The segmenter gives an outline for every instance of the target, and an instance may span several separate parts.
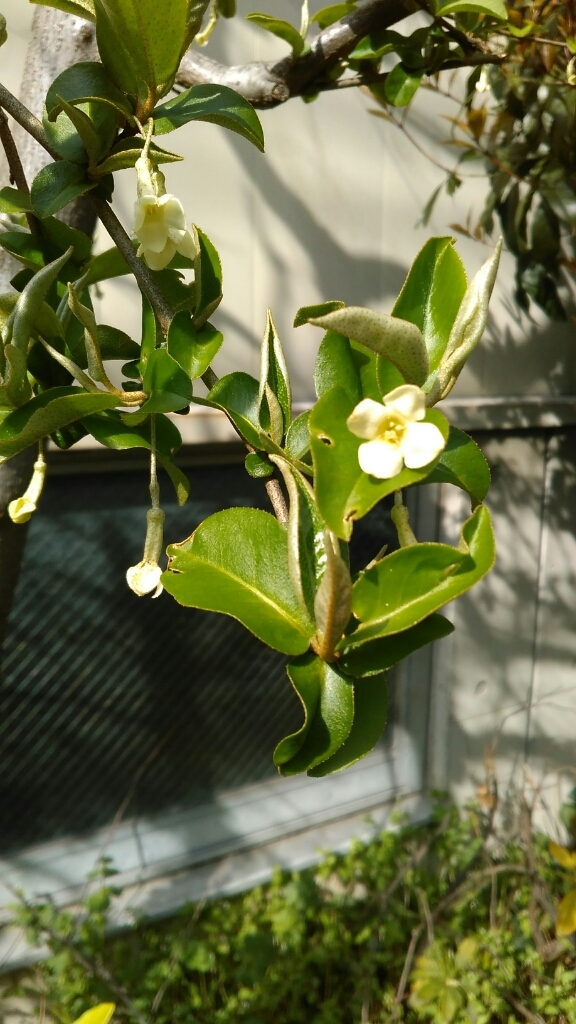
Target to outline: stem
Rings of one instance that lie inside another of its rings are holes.
[[[289,518],[288,509],[278,480],[274,479],[268,479],[265,483],[265,487],[275,515],[278,520],[281,524],[287,523]]]
[[[10,114],[19,125],[23,128],[52,156],[54,160],[62,160],[61,156],[51,146],[40,121],[8,90],[0,82],[0,106]]]
[[[9,125],[8,118],[4,110],[0,107],[0,137],[8,163],[11,183],[16,185],[17,189],[28,196],[30,191],[21,160]],[[26,213],[26,217],[30,231],[34,234],[38,234],[38,222],[32,213]]]
[[[88,194],[87,198],[129,266],[141,289],[147,296],[158,318],[163,334],[167,334],[174,312],[145,263],[137,256],[129,236],[109,204],[101,198]]]
[[[397,531],[400,547],[407,547],[418,543],[417,539],[409,523],[409,512],[403,501],[401,489],[394,492],[394,506],[391,511],[391,517]]]
[[[152,504],[152,508],[156,510],[160,508],[160,491],[157,473],[156,431],[156,414],[151,414],[151,441],[150,464],[150,484],[149,488]]]

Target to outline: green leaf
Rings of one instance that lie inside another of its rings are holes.
[[[345,307],[345,303],[340,300],[333,300],[327,302],[301,307],[296,314],[293,325],[296,328],[305,324],[316,318],[324,316],[334,311]]]
[[[108,153],[105,160],[92,172],[94,175],[101,176],[134,167],[137,161],[141,157],[144,144],[144,140],[140,137],[130,137],[119,141]],[[181,162],[184,158],[178,154],[168,151],[152,143],[149,150],[156,164]]]
[[[393,310],[393,315],[414,324],[422,331],[430,361],[430,370],[434,371],[438,366],[447,344],[451,330],[466,290],[467,280],[461,260],[454,248],[454,239],[450,237],[435,237],[427,241],[414,260]]]
[[[292,397],[290,380],[282,345],[275,326],[270,309],[268,309],[266,326],[261,347],[261,362],[259,392],[259,420],[261,425],[276,443],[280,444],[292,420]]]
[[[373,639],[400,632],[414,625],[463,593],[480,580],[493,566],[495,555],[494,537],[489,512],[484,506],[479,506],[462,527],[459,549],[437,543],[422,543],[401,549],[384,558],[360,577],[353,588],[353,613],[361,623],[349,641],[349,648]]]
[[[312,22],[317,22],[321,30],[326,28],[338,21],[356,9],[357,5],[353,0],[348,0],[348,2],[342,2],[327,6],[321,9],[314,14],[311,19]]]
[[[267,458],[256,452],[248,454],[245,459],[245,469],[250,476],[255,479],[262,479],[272,476],[274,472],[274,468]]]
[[[254,13],[247,14],[246,18],[254,24],[263,29],[275,35],[285,41],[291,46],[294,56],[298,56],[302,53],[305,44],[300,34],[295,27],[286,21],[265,13]]]
[[[341,673],[334,666],[323,661],[311,652],[309,652],[289,663],[287,670],[291,682],[302,704],[305,717],[304,724],[300,730],[282,740],[275,749],[273,758],[282,775],[288,776],[309,770],[331,757],[342,745],[351,732],[354,715],[354,693],[352,680]]]
[[[422,333],[416,325],[391,315],[374,311],[360,307],[345,307],[319,317],[310,317],[309,322],[324,329],[334,331],[361,344],[378,355],[383,356],[395,365],[400,372],[405,382],[421,385],[428,379],[429,363],[426,347]]]
[[[31,198],[34,210],[40,218],[44,218],[56,213],[78,196],[94,188],[97,183],[87,179],[85,167],[63,160],[48,165],[42,169],[34,179],[31,189]]]
[[[240,621],[260,639],[271,647],[286,654],[301,654],[309,647],[310,631],[300,609],[289,580],[287,533],[273,516],[259,510],[248,508],[233,508],[212,515],[201,524],[188,540],[169,547],[169,567],[161,579],[165,588],[180,604],[230,615]]]
[[[426,483],[450,483],[460,488],[468,493],[474,505],[481,503],[490,489],[491,478],[489,466],[482,452],[474,440],[464,432],[450,425],[450,433],[446,447],[440,456],[435,468],[427,479]]]
[[[54,310],[44,301],[37,309],[32,327],[32,333],[38,332],[46,339],[63,338],[63,326]],[[13,312],[20,297],[16,292],[0,294],[0,327],[3,329],[9,317]]]
[[[210,317],[222,300],[222,266],[217,251],[206,235],[194,225],[194,230],[197,243],[197,254],[194,262],[196,297],[194,320],[194,326],[198,329],[202,327]]]
[[[0,190],[0,212],[8,214],[24,212],[32,212],[32,205],[30,197],[27,193],[21,192],[14,188],[6,186]]]
[[[47,6],[60,11],[93,21],[95,20],[95,13],[93,0],[30,0],[31,3],[44,6]]]
[[[56,255],[54,247],[38,235],[33,235],[24,231],[0,232],[0,246],[11,255],[29,269],[36,271],[52,261]]]
[[[262,127],[257,114],[251,104],[238,93],[227,87],[214,84],[202,84],[193,86],[154,110],[155,134],[160,135],[170,132],[194,120],[199,120],[214,123],[237,133],[255,145],[260,151],[264,152],[264,137]]]
[[[361,681],[355,680],[353,684],[354,706],[354,717],[351,731],[342,746],[329,758],[307,772],[310,777],[323,777],[346,768],[357,762],[369,753],[379,740],[386,725],[388,710],[388,698],[385,672]]]
[[[0,46],[4,45],[8,39],[7,26],[6,20],[4,16],[0,15]]]
[[[101,354],[103,360],[133,360],[139,358],[140,354],[140,346],[135,342],[124,332],[116,328],[106,325],[97,325],[97,331],[98,341]]]
[[[309,418],[310,414],[310,410],[305,410],[296,417],[292,422],[288,430],[285,440],[285,451],[294,458],[301,460],[309,453],[310,445]]]
[[[380,674],[422,647],[452,633],[455,627],[442,615],[435,613],[401,632],[372,639],[354,646],[354,632],[343,639],[337,649],[340,654],[338,664],[344,672],[354,677],[368,677]]]
[[[186,407],[190,403],[192,396],[192,389],[190,379],[183,369],[169,353],[166,348],[156,348],[150,353],[143,378],[143,389],[150,397],[141,407],[141,413],[163,413],[177,411]]]
[[[86,275],[86,285],[94,284],[106,280],[120,276],[123,276],[131,272],[129,266],[120,252],[115,246],[93,257],[87,265],[85,269]],[[0,234],[0,244],[2,237]]]
[[[124,418],[115,410],[84,417],[82,421],[84,427],[99,443],[113,450],[124,450],[136,448],[151,450],[151,422],[149,417],[140,425],[133,425],[129,422],[133,415],[125,414]],[[158,460],[171,479],[175,489],[179,505],[183,505],[189,496],[190,488],[189,480],[172,461],[174,455],[181,445],[181,436],[176,426],[164,415],[156,415],[156,448]]]
[[[107,150],[108,146],[103,144],[90,118],[81,107],[76,107],[62,99],[60,105],[68,119],[74,128],[82,144],[85,156],[87,156],[90,169],[94,166]],[[73,158],[73,155],[67,146],[68,151],[61,155]]]
[[[436,14],[438,17],[456,13],[459,14],[470,12],[485,14],[507,22],[508,18],[507,10],[503,0],[450,0],[444,3],[440,0],[438,1],[436,9]]]
[[[236,0],[217,0],[217,7],[219,15],[225,18],[231,18],[235,16],[237,12],[236,4]]]
[[[345,422],[357,403],[342,389],[334,388],[322,396],[311,412],[310,419],[311,446],[315,475],[315,489],[319,510],[330,530],[343,540],[348,540],[352,531],[353,521],[362,517],[382,498],[396,490],[418,483],[427,477],[435,467],[437,460],[418,470],[403,469],[395,478],[380,480],[363,473],[358,462],[358,449],[362,441],[350,432]],[[427,410],[426,421],[434,423],[447,440],[449,432],[449,424],[443,415],[436,410]]]
[[[83,264],[90,258],[92,246],[92,240],[81,231],[71,227],[54,217],[47,217],[40,222],[40,229],[42,236],[55,246],[59,254],[72,246],[73,252],[71,258],[71,263]]]
[[[223,334],[208,323],[199,331],[195,329],[191,314],[185,310],[177,313],[171,322],[168,335],[168,352],[178,363],[192,381],[202,376],[223,344]]]
[[[61,387],[52,389],[32,399],[20,408],[10,413],[0,424],[0,457],[9,458],[56,430],[72,423],[86,415],[114,407],[118,400],[110,394],[93,394],[76,387]]]
[[[48,291],[71,256],[72,251],[70,248],[65,254],[36,273],[28,283],[18,298],[15,306],[12,327],[6,340],[10,340],[14,345],[25,353],[27,352],[28,344],[43,307]],[[61,337],[61,330],[57,333]]]
[[[377,30],[362,38],[349,55],[348,60],[367,60],[376,61],[386,54],[394,50],[394,40],[390,37],[394,35],[385,30]]]
[[[423,76],[422,72],[418,72],[405,68],[403,64],[399,63],[392,70],[387,77],[384,84],[384,93],[386,101],[396,107],[406,106],[412,100],[420,85]]]
[[[221,378],[208,394],[207,399],[193,398],[195,403],[223,410],[228,414],[244,438],[252,445],[257,448],[262,449],[265,438],[260,428],[259,417],[259,385],[255,378],[241,371],[236,371]]]
[[[127,118],[131,118],[132,112],[124,94],[110,79],[101,63],[84,61],[76,63],[61,73],[52,83],[47,93],[45,103],[47,115],[50,121],[54,121],[63,109],[62,100],[72,104],[83,104],[82,108],[92,121],[104,144],[110,130],[110,125],[114,126],[113,140],[116,129]]]
[[[319,398],[328,391],[335,387],[341,387],[355,404],[358,404],[364,396],[359,370],[354,357],[349,339],[344,336],[333,331],[327,331],[320,345],[314,369],[314,382],[316,393]]]
[[[197,28],[197,12],[193,0],[162,0],[161,5],[155,0],[95,0],[98,44],[102,61],[108,73],[119,88],[131,93],[135,82],[144,84],[146,88],[140,90],[144,107],[165,93],[172,83],[182,56],[188,47]]]

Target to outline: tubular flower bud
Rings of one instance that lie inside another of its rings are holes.
[[[163,548],[163,526],[165,514],[160,508],[151,508],[147,513],[147,531],[143,557],[141,561],[127,570],[126,577],[128,585],[137,596],[142,597],[155,591],[152,597],[157,598],[162,593],[163,588],[160,582],[162,570],[158,562]]]
[[[150,136],[142,154],[136,163],[137,181],[137,198],[134,208],[134,232],[141,244],[137,254],[143,257],[151,270],[160,270],[166,267],[177,252],[193,260],[197,249],[195,239],[186,225],[186,216],[181,202],[173,195],[166,192],[164,175],[154,164],[149,155]]]
[[[359,465],[363,471],[379,479],[390,479],[399,474],[404,466],[410,469],[419,469],[433,461],[445,447],[445,441],[438,427],[431,423],[423,422],[425,415],[425,395],[421,388],[414,385],[402,385],[385,396],[382,403],[369,399],[362,400],[355,408],[347,420],[348,429],[357,436],[367,441],[358,448]]]
[[[32,476],[28,488],[23,496],[12,501],[8,507],[8,514],[11,520],[17,524],[24,524],[28,522],[35,511],[43,489],[46,472],[46,463],[42,454],[35,463]]]

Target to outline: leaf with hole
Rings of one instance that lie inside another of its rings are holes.
[[[302,704],[305,717],[303,726],[295,733],[283,739],[275,749],[273,757],[282,775],[288,776],[312,769],[317,765],[328,760],[343,744],[351,731],[354,717],[354,692],[352,679],[344,675],[335,667],[309,652],[289,663],[287,670],[291,682]]]
[[[168,101],[153,112],[156,135],[166,134],[194,120],[206,121],[217,124],[242,136],[256,146],[260,151],[264,151],[264,139],[262,127],[257,114],[252,105],[238,93],[227,87],[214,84],[200,84],[187,89],[178,96]]]
[[[421,482],[435,469],[437,460],[418,470],[404,468],[396,477],[381,480],[366,474],[361,470],[358,459],[358,450],[362,441],[349,430],[346,421],[357,403],[341,388],[334,388],[322,396],[312,410],[309,419],[315,479],[315,489],[319,510],[330,530],[343,540],[350,539],[354,520],[361,518],[381,499],[394,491]],[[426,421],[435,424],[447,440],[449,433],[449,423],[438,410],[431,409],[426,411]]]
[[[246,508],[231,508],[207,518],[187,540],[169,547],[169,567],[161,579],[165,588],[180,604],[230,615],[240,621],[260,639],[271,647],[286,654],[301,654],[309,647],[310,628],[302,613],[290,582],[288,570],[288,548],[286,531],[273,516],[256,509]]]

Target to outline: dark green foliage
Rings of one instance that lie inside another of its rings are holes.
[[[18,916],[36,939],[48,940],[53,954],[30,973],[15,979],[14,990],[21,993],[43,988],[48,1015],[67,1024],[99,1001],[117,1001],[116,1022],[128,1022],[130,1015],[100,974],[107,969],[146,1019],[167,1024],[355,1024],[365,1019],[377,1024],[389,1021],[518,1024],[527,1019],[554,1024],[575,1024],[576,1011],[574,946],[568,940],[556,941],[552,921],[539,902],[530,910],[531,884],[527,864],[534,855],[537,886],[544,903],[555,905],[568,884],[548,853],[546,836],[533,835],[528,851],[524,832],[494,833],[489,814],[472,808],[463,817],[440,802],[430,822],[377,835],[367,846],[356,841],[345,856],[327,855],[318,867],[295,873],[276,871],[271,883],[234,898],[183,909],[174,919],[158,923],[141,922],[135,929],[105,940],[104,926],[115,891],[107,885],[88,898],[82,923],[48,906],[21,910]],[[404,997],[395,1002],[414,928],[419,942]],[[90,973],[78,961],[78,951],[96,965]],[[425,1006],[415,1006],[424,993],[423,976],[429,993]],[[434,935],[428,936],[425,907],[429,909]],[[498,867],[497,885],[492,888],[492,868]]]

